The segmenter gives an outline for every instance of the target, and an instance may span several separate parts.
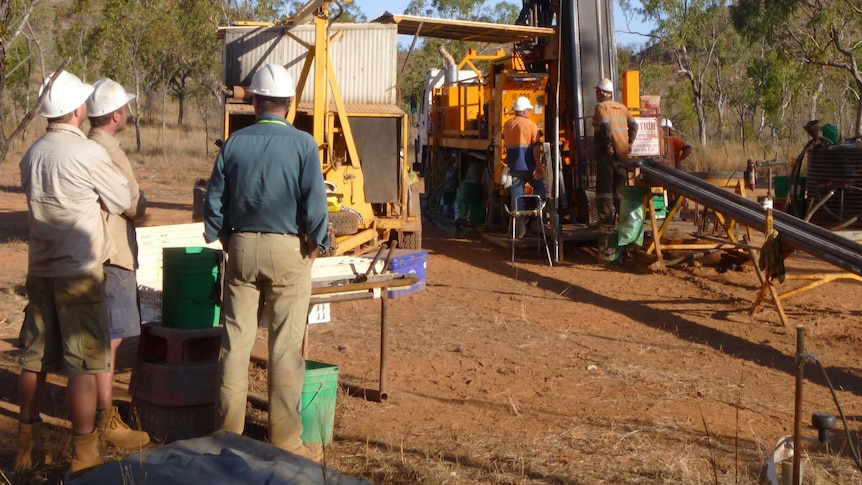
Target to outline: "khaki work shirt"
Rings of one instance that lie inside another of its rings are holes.
[[[51,277],[66,277],[79,275],[91,271],[109,258],[116,251],[107,234],[107,228],[100,205],[104,205],[108,211],[115,214],[128,210],[131,202],[128,185],[125,177],[114,168],[106,151],[96,143],[87,139],[83,132],[70,124],[54,123],[48,126],[47,132],[28,149],[19,163],[22,184],[27,198],[29,210],[29,273],[34,276]]]
[[[142,219],[145,215],[146,201],[134,176],[130,161],[120,146],[120,142],[114,137],[97,128],[92,128],[88,134],[88,138],[96,142],[106,150],[115,168],[121,172],[127,181],[131,199],[131,207],[121,214],[111,214],[103,211],[106,221],[110,237],[116,247],[116,253],[111,256],[108,263],[129,270],[135,270],[138,266],[138,251],[134,221]]]

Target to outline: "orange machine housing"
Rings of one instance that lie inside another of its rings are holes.
[[[485,159],[493,169],[505,165],[505,149],[502,137],[502,126],[515,115],[512,106],[516,99],[521,96],[527,97],[535,107],[530,113],[530,117],[538,126],[541,132],[545,131],[546,89],[549,75],[542,73],[532,73],[527,71],[521,58],[515,55],[507,55],[501,50],[494,56],[480,56],[471,50],[458,66],[459,70],[465,67],[475,71],[476,77],[446,84],[434,89],[430,116],[432,123],[431,135],[429,139],[431,186],[441,186],[452,163],[462,164],[464,155],[471,154],[473,159]],[[475,64],[484,60],[489,66],[481,71]],[[462,167],[461,179],[470,177],[469,169]],[[484,187],[486,192],[494,187]]]

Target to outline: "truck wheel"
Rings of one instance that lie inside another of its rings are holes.
[[[422,234],[420,230],[415,232],[404,232],[403,235],[404,245],[404,249],[418,250],[422,248]]]
[[[338,212],[329,212],[329,221],[336,236],[342,236],[355,234],[358,232],[359,224],[359,217],[354,213],[346,211],[342,211]]]

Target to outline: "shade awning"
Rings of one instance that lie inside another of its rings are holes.
[[[539,37],[553,35],[556,30],[546,27],[535,27],[520,25],[499,24],[486,22],[468,21],[435,18],[405,15],[395,15],[387,12],[371,22],[387,24],[392,23],[397,25],[399,34],[457,40],[471,41],[498,44],[514,43]]]

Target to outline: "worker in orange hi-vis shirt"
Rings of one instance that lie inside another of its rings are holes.
[[[592,121],[594,132],[594,146],[596,161],[596,206],[600,224],[615,226],[620,209],[621,199],[620,192],[627,179],[627,170],[625,164],[631,152],[631,147],[637,135],[638,125],[626,106],[613,100],[614,87],[610,79],[603,77],[596,86],[596,105]]]
[[[664,118],[660,120],[660,125],[663,129],[663,134],[668,144],[668,158],[672,163],[673,167],[678,169],[681,168],[681,162],[688,158],[693,151],[692,147],[680,138],[674,135],[674,128],[672,122],[668,119]]]
[[[512,179],[512,184],[510,190],[510,206],[515,210],[524,210],[523,203],[517,204],[519,197],[524,195],[526,182],[533,186],[534,194],[544,198],[543,170],[540,161],[536,160],[533,148],[541,142],[538,127],[529,117],[529,113],[534,107],[526,97],[520,96],[513,104],[514,117],[505,123],[503,130],[503,134],[506,151],[506,160]],[[526,232],[526,225],[524,220],[519,217],[516,222],[516,238],[522,238]]]

